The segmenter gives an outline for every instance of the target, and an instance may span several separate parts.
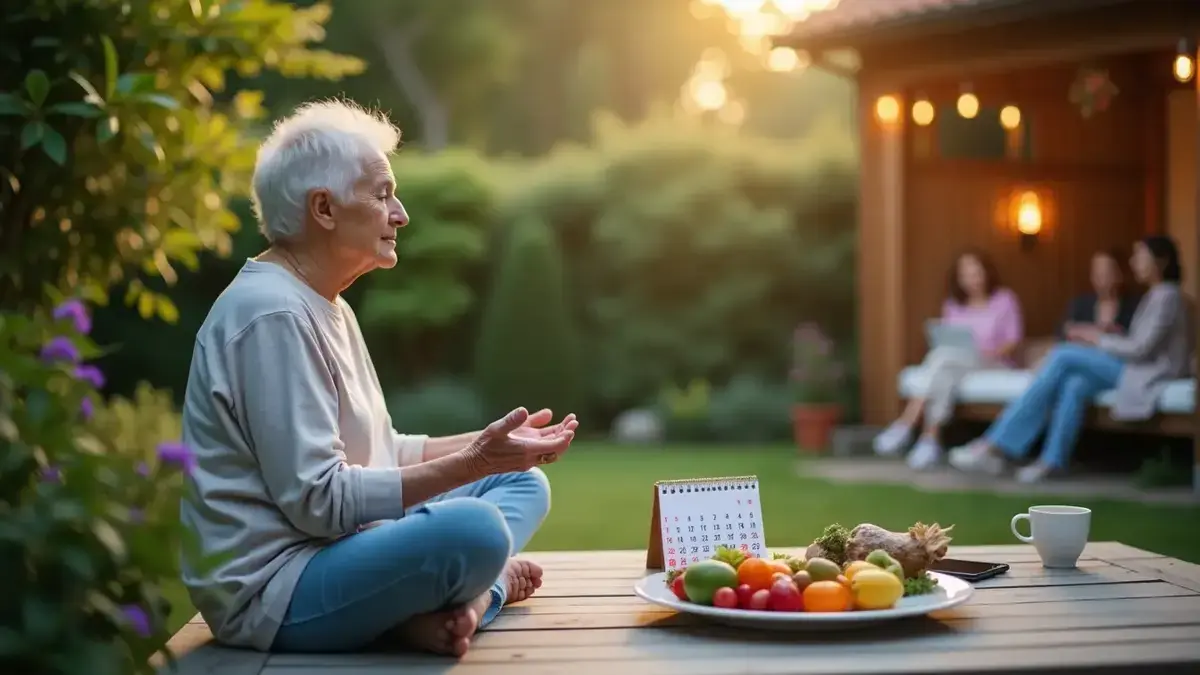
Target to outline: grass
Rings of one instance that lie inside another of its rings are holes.
[[[1200,562],[1200,534],[1193,525],[1200,522],[1200,506],[1162,506],[1069,497],[1057,500],[1041,495],[1034,499],[1017,496],[970,493],[926,493],[902,486],[849,486],[796,475],[796,451],[790,447],[690,447],[644,448],[595,443],[577,444],[565,459],[547,468],[553,488],[552,512],[527,550],[643,549],[648,543],[653,483],[658,480],[756,474],[759,478],[767,546],[798,546],[808,543],[833,521],[849,526],[865,521],[900,531],[918,521],[954,526],[954,543],[964,545],[1017,543],[1009,529],[1010,518],[1035,503],[1072,503],[1093,509],[1092,541],[1110,540],[1189,561]],[[180,626],[194,613],[180,588],[170,588],[167,595],[178,608],[172,615],[172,626]]]

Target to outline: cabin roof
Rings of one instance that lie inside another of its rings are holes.
[[[1034,18],[1060,12],[1086,10],[1107,5],[1122,4],[1130,0],[841,0],[831,9],[817,12],[797,25],[789,35],[778,38],[775,44],[801,49],[818,50],[856,48],[887,41],[950,33],[966,29]]]

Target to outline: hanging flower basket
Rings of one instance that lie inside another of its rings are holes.
[[[1119,93],[1119,89],[1111,80],[1107,70],[1093,67],[1082,67],[1078,73],[1070,89],[1069,98],[1072,103],[1079,107],[1081,114],[1085,119],[1090,118],[1093,114],[1107,110],[1113,98]]]

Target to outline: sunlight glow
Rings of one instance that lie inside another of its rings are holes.
[[[730,30],[737,38],[742,48],[752,55],[761,59],[764,69],[778,73],[802,72],[810,63],[809,54],[786,48],[772,46],[772,38],[791,32],[797,23],[810,18],[814,13],[835,8],[840,0],[692,0],[691,11],[698,18],[712,17],[714,12],[723,12]],[[724,110],[734,105],[724,81],[729,75],[727,58],[706,53],[694,69],[693,76],[683,87],[681,103],[685,109],[696,111]],[[745,115],[745,109],[739,101],[737,111],[725,113],[722,117],[739,122]]]

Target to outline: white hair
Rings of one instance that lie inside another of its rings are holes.
[[[260,231],[270,243],[298,235],[303,225],[308,193],[314,189],[330,189],[336,199],[345,200],[351,197],[354,184],[362,175],[365,162],[379,153],[388,156],[394,152],[400,140],[400,130],[381,113],[369,111],[351,102],[333,100],[304,103],[290,116],[278,121],[258,152],[252,183],[252,200]]]

